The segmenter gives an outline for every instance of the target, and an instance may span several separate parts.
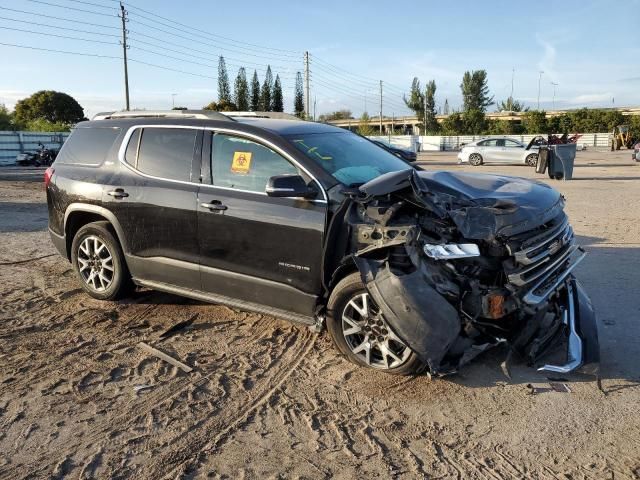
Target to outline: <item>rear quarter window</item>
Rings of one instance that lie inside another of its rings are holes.
[[[61,150],[56,160],[56,163],[67,164],[74,164],[94,166],[102,165],[120,133],[121,128],[105,127],[91,127],[89,128],[76,128],[67,140]]]
[[[198,131],[194,129],[180,128],[157,128],[149,127],[143,129],[138,148],[137,157],[134,164],[139,171],[153,176],[171,180],[190,181],[192,164],[196,139]],[[132,163],[133,152],[127,152],[127,162]]]

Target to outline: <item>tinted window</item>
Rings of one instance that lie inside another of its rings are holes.
[[[521,147],[521,145],[519,143],[512,140],[505,139],[505,146],[508,147]]]
[[[137,161],[137,169],[144,173],[158,177],[175,180],[190,181],[191,168],[194,152],[195,141],[197,134],[197,129],[161,128],[144,128],[142,134]]]
[[[136,168],[136,164],[139,142],[140,136],[142,129],[136,129],[130,138],[125,154],[125,161]]]
[[[365,183],[380,175],[394,171],[405,170],[411,168],[408,164],[386,150],[378,147],[373,143],[366,139],[354,134],[346,132],[338,132],[334,133],[324,133],[293,135],[286,136],[288,140],[307,157],[344,185],[357,185]]]
[[[120,132],[120,128],[100,128],[92,127],[90,128],[76,128],[72,133],[65,143],[56,160],[57,163],[74,164],[99,165],[102,164],[113,145]]]
[[[280,155],[269,148],[247,139],[223,134],[214,134],[212,144],[212,167],[213,185],[264,193],[268,179],[272,176],[286,174],[295,174],[299,173],[297,168]]]
[[[500,147],[504,147],[505,145],[505,140],[503,139],[499,139],[494,142],[496,142],[496,146]]]

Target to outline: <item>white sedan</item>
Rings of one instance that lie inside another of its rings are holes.
[[[535,166],[538,158],[538,146],[532,145],[528,150],[526,145],[514,139],[502,138],[490,138],[476,141],[465,145],[458,154],[458,159],[459,163],[469,163],[475,166],[488,162],[524,164],[531,166]]]

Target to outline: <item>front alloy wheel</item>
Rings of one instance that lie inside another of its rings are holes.
[[[474,166],[478,166],[483,164],[483,159],[481,155],[477,153],[473,153],[469,155],[469,163]]]
[[[348,347],[352,353],[360,357],[366,365],[374,368],[391,369],[399,367],[406,363],[412,351],[393,333],[378,308],[367,293],[361,293],[352,297],[345,306],[342,315],[342,332]]]

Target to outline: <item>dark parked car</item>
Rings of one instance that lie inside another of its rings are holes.
[[[325,324],[337,348],[353,363],[405,375],[426,368],[437,374],[451,373],[491,346],[507,342],[512,351],[549,372],[594,371],[599,359],[595,318],[590,301],[571,272],[585,254],[576,243],[564,209],[564,197],[547,185],[518,178],[478,174],[420,171],[363,138],[339,128],[309,122],[260,118],[231,118],[216,112],[179,111],[170,113],[138,112],[101,115],[101,119],[78,124],[45,177],[51,238],[60,253],[71,262],[82,288],[95,299],[119,299],[135,285],[277,316],[321,329]],[[561,338],[568,341],[566,358],[548,366],[541,362],[542,355]]]
[[[415,162],[417,158],[417,154],[410,150],[401,148],[384,142],[379,140],[370,140],[374,143],[382,148],[399,157],[409,162]]]

